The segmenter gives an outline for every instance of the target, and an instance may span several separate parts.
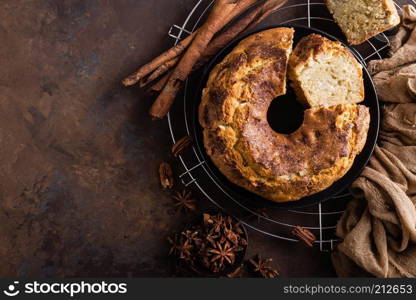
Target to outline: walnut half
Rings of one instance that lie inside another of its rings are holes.
[[[182,154],[184,150],[188,148],[192,143],[192,138],[189,136],[184,136],[184,137],[180,139],[173,145],[172,150],[172,154],[176,157],[181,154]]]

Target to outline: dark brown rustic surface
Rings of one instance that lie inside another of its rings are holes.
[[[137,88],[122,88],[119,82],[121,78],[172,43],[166,33],[171,24],[182,22],[194,4],[194,0],[168,0],[148,1],[126,0],[115,1],[81,0],[2,0],[0,6],[0,265],[0,276],[171,276],[167,256],[166,236],[172,229],[185,222],[189,217],[171,210],[169,194],[159,188],[157,170],[159,163],[167,157],[170,149],[170,140],[166,121],[151,121],[147,113],[152,101]],[[300,244],[292,244],[250,232],[249,255],[260,252],[273,258],[282,276],[333,276],[328,254],[322,254],[316,249],[306,249]],[[207,206],[206,200],[200,199],[201,207]]]

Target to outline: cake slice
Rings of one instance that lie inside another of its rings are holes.
[[[349,50],[344,47],[341,43],[332,41],[317,34],[311,34],[301,39],[290,56],[288,68],[288,72],[290,80],[299,100],[306,106],[312,107],[319,106],[328,106],[342,104],[357,103],[363,101],[364,97],[364,86],[362,70],[362,66],[356,59]]]
[[[325,0],[327,6],[330,12],[333,16],[336,22],[340,27],[347,38],[348,42],[352,45],[357,45],[362,43],[370,38],[399,24],[400,18],[392,0]]]

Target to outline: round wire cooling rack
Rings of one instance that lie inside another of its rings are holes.
[[[291,234],[292,229],[298,225],[313,231],[317,238],[315,242],[321,251],[331,251],[338,240],[335,235],[335,229],[337,221],[342,214],[348,201],[351,197],[349,192],[345,191],[335,196],[331,200],[317,205],[299,209],[278,210],[271,208],[261,207],[246,202],[242,203],[235,199],[218,185],[207,170],[206,163],[194,147],[179,157],[180,161],[184,169],[179,177],[185,186],[193,185],[206,197],[217,206],[238,219],[249,228],[275,238],[292,242],[298,242]],[[269,25],[299,25],[314,28],[326,32],[342,41],[346,39],[327,10],[323,1],[299,0],[289,0],[287,4],[274,12],[257,27],[263,27]],[[193,101],[193,93],[196,88],[194,77],[198,77],[197,73],[186,81],[182,97],[179,96],[167,117],[173,144],[178,139],[186,135],[192,136],[191,112],[189,101]],[[173,25],[169,31],[169,36],[173,38],[176,44],[180,39],[193,32],[207,13],[213,2],[212,0],[196,0],[196,4],[191,10],[182,25]],[[382,58],[387,55],[389,44],[388,34],[382,33],[361,45],[353,47],[360,59],[360,63],[366,66],[369,60]],[[400,5],[411,1],[395,1],[396,7],[401,11]]]

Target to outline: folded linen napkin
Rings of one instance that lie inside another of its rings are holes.
[[[416,10],[412,5],[403,6],[403,13],[402,22],[398,32],[391,42],[390,58],[379,60],[370,61],[368,68],[373,75],[374,82],[376,86],[377,92],[381,101],[405,103],[412,102],[416,96],[416,17]]]
[[[402,25],[392,43],[391,58],[370,62],[369,69],[373,73],[377,91],[381,100],[392,103],[382,103],[382,119],[379,140],[369,164],[352,186],[353,198],[337,225],[336,234],[343,239],[331,256],[337,275],[342,277],[361,276],[392,277],[416,277],[416,88],[416,9],[412,6],[403,6]]]

